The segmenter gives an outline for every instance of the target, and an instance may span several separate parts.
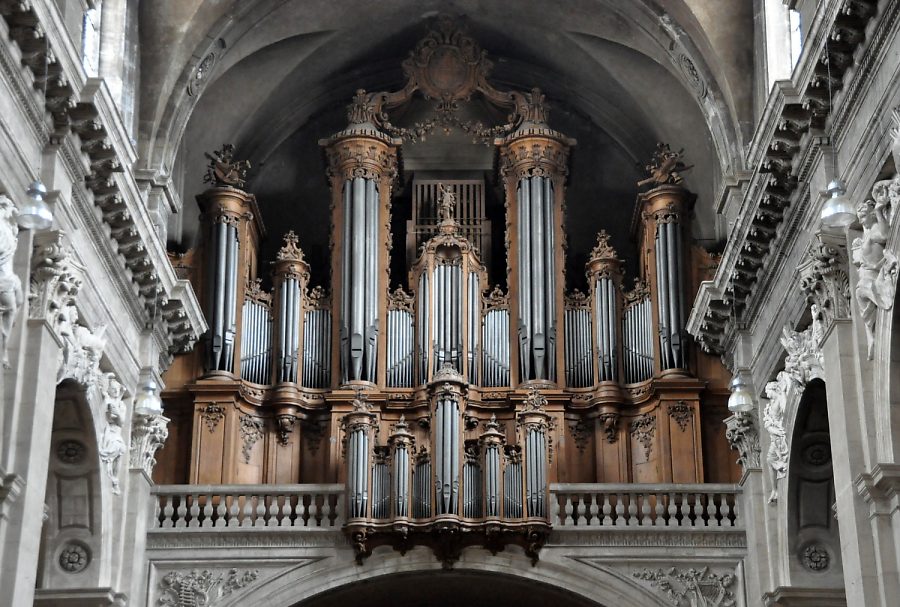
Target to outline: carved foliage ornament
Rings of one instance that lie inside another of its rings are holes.
[[[760,467],[761,450],[759,436],[755,416],[751,413],[745,413],[739,412],[725,419],[726,429],[726,437],[731,449],[738,452],[738,463],[745,469]]]
[[[683,401],[677,401],[677,402],[669,404],[667,410],[669,415],[677,424],[681,432],[685,432],[693,417],[693,413],[690,405]]]
[[[187,573],[175,572],[167,573],[159,582],[160,594],[156,604],[160,607],[210,607],[222,599],[244,588],[258,579],[259,570],[246,570],[240,573],[238,569],[231,569],[227,572],[218,573],[208,570],[201,571],[194,570]]]
[[[148,477],[152,476],[153,469],[156,463],[155,454],[165,443],[168,437],[168,418],[161,415],[145,415],[135,411],[132,420],[132,424],[129,468],[143,470]]]
[[[603,427],[607,442],[611,444],[615,443],[618,438],[618,424],[620,416],[618,413],[609,412],[601,414],[598,418]]]
[[[263,420],[246,414],[240,414],[240,434],[242,442],[242,450],[243,462],[250,464],[251,452],[254,446],[263,436]]]
[[[82,267],[75,262],[70,246],[64,242],[61,232],[47,234],[35,243],[31,266],[31,278],[29,288],[29,317],[33,319],[44,319],[54,330],[58,330],[59,316],[61,311],[74,304],[76,296],[82,284]]]
[[[680,569],[674,568],[654,570],[646,569],[632,573],[635,578],[649,582],[652,587],[661,591],[669,600],[674,607],[732,607],[736,605],[734,593],[729,588],[735,583],[735,576],[731,573],[716,574],[711,572],[707,566],[701,569]]]
[[[652,450],[653,440],[656,428],[656,416],[650,413],[644,413],[631,422],[630,431],[632,438],[643,445],[645,457],[645,461],[649,461]]]
[[[816,305],[823,330],[827,330],[836,319],[850,319],[850,295],[847,252],[845,247],[839,244],[826,241],[819,234],[810,244],[807,260],[798,269],[800,276],[800,285],[810,303]]]
[[[898,259],[887,247],[887,242],[893,217],[896,209],[900,206],[900,173],[892,179],[877,182],[872,190],[872,199],[864,201],[857,206],[857,216],[863,230],[863,235],[854,239],[851,248],[852,263],[858,268],[857,283],[854,291],[866,332],[869,359],[874,358],[875,326],[877,309],[889,310],[892,306],[898,277]]]
[[[201,417],[205,423],[209,432],[214,433],[219,423],[225,417],[225,409],[217,403],[213,402],[203,406],[200,410]]]
[[[24,300],[21,282],[13,269],[13,259],[17,246],[18,239],[17,210],[11,199],[0,193],[0,361],[4,368],[8,368],[9,364],[7,356],[7,343],[15,317]]]

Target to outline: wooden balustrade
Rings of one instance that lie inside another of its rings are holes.
[[[554,484],[550,487],[551,501],[551,524],[555,527],[627,527],[631,526],[731,528],[742,527],[737,506],[741,490],[734,485],[721,484]]]

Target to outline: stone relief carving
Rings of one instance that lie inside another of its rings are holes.
[[[121,493],[119,478],[120,465],[122,456],[126,453],[127,447],[123,435],[123,428],[127,411],[123,399],[125,395],[125,389],[115,378],[112,373],[107,373],[104,393],[103,408],[106,421],[106,425],[101,436],[98,448],[99,457],[104,464],[105,470],[112,483],[112,492],[117,495]]]
[[[152,477],[152,472],[156,463],[155,454],[165,443],[168,437],[168,426],[169,419],[160,414],[150,415],[134,412],[132,422],[130,453],[129,464],[131,469],[142,469],[148,477]]]
[[[857,206],[857,217],[863,229],[863,235],[854,239],[851,246],[851,258],[858,271],[855,294],[860,313],[866,332],[868,359],[872,359],[874,355],[875,329],[876,313],[878,308],[888,310],[892,307],[898,274],[898,261],[896,256],[886,248],[894,209],[900,206],[900,173],[892,179],[877,182],[872,190],[872,199],[864,201]]]
[[[751,468],[759,468],[761,463],[761,448],[755,415],[751,413],[737,413],[725,419],[726,429],[726,437],[731,449],[738,452],[738,462],[745,470]]]
[[[669,600],[674,607],[732,607],[736,605],[734,592],[729,589],[735,582],[735,576],[731,573],[713,573],[706,567],[699,569],[680,569],[674,568],[653,570],[645,569],[632,573],[635,578],[649,582],[652,587],[661,591]]]
[[[74,260],[69,246],[64,242],[62,233],[56,232],[45,235],[41,233],[39,242],[37,235],[31,265],[31,277],[29,287],[29,317],[33,319],[45,319],[52,329],[57,331],[61,313],[74,306],[75,298],[82,284],[82,269]]]
[[[86,569],[91,559],[91,554],[89,548],[80,542],[69,542],[63,548],[59,555],[58,560],[59,566],[68,573],[78,573]]]
[[[63,340],[62,361],[57,374],[57,383],[67,378],[73,379],[88,387],[96,387],[102,385],[98,380],[100,363],[106,343],[105,333],[106,327],[102,325],[93,331],[85,326],[78,324],[79,317],[77,309],[73,302],[61,308],[57,317],[57,328],[59,335]]]
[[[215,605],[222,599],[229,596],[256,581],[259,575],[258,570],[247,570],[240,572],[235,567],[226,572],[202,571],[193,570],[187,573],[175,572],[167,573],[161,580],[159,584],[160,594],[157,601],[158,607],[211,607]]]
[[[784,415],[793,380],[791,374],[786,371],[781,371],[776,375],[776,380],[766,384],[765,389],[766,396],[769,400],[764,410],[763,417],[763,424],[770,436],[770,442],[767,454],[767,460],[773,472],[773,489],[769,498],[770,503],[776,501],[778,497],[778,481],[786,476],[789,451],[784,424]]]
[[[813,324],[802,332],[793,331],[785,325],[780,341],[786,352],[785,369],[797,383],[806,385],[812,379],[824,377],[824,357],[820,347],[822,325],[816,317],[819,313],[817,304],[812,304],[811,309],[813,316]]]
[[[0,361],[4,368],[8,368],[7,343],[16,315],[24,300],[20,278],[13,271],[13,262],[18,240],[17,211],[12,201],[6,195],[0,194]]]
[[[826,548],[818,544],[812,544],[807,546],[802,550],[801,557],[801,561],[806,568],[812,571],[818,572],[823,571],[828,568],[830,561],[830,556]]]
[[[850,297],[847,250],[840,242],[834,242],[820,233],[814,238],[809,247],[807,259],[798,267],[800,278],[800,286],[810,303],[816,305],[816,318],[820,324],[819,329],[822,333],[830,327],[835,319],[850,319]]]

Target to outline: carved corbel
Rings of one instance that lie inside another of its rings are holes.
[[[132,424],[129,465],[131,469],[139,469],[144,471],[148,478],[152,476],[153,469],[156,463],[155,454],[165,443],[168,437],[167,425],[170,420],[161,414],[148,415],[135,411],[133,415]]]
[[[279,414],[276,419],[277,425],[278,439],[280,446],[286,446],[290,443],[290,438],[293,432],[298,419],[295,415],[289,414]]]
[[[834,320],[850,319],[850,296],[847,249],[838,239],[834,239],[820,232],[811,242],[807,258],[798,268],[800,276],[800,286],[810,303],[816,305],[820,316],[822,332],[829,332]]]
[[[606,437],[606,441],[611,444],[615,443],[618,439],[618,423],[620,418],[620,414],[615,412],[607,412],[599,415],[598,418],[603,428]]]
[[[756,416],[751,412],[738,412],[724,420],[726,427],[726,437],[731,449],[739,452],[737,461],[744,470],[761,467],[761,450]]]
[[[61,231],[36,234],[31,266],[31,277],[29,287],[29,318],[45,320],[54,331],[59,332],[60,312],[70,306],[73,306],[82,283],[82,267],[74,261],[70,245]]]

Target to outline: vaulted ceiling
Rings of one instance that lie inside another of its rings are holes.
[[[343,109],[356,89],[379,90],[400,88],[404,80],[399,64],[428,29],[429,19],[439,12],[456,15],[493,60],[492,82],[500,89],[542,87],[551,105],[550,125],[579,140],[573,155],[568,201],[571,251],[585,249],[601,226],[614,233],[614,244],[626,249],[638,164],[648,159],[657,140],[682,148],[693,167],[686,183],[698,196],[694,235],[715,240],[714,198],[725,176],[741,168],[742,149],[752,117],[751,90],[753,24],[752,3],[742,0],[515,0],[380,0],[182,0],[163,3],[141,3],[141,46],[140,143],[143,163],[180,182],[185,206],[183,233],[171,236],[190,243],[197,228],[192,197],[202,189],[203,153],[230,142],[257,167],[247,187],[258,197],[274,240],[301,214],[327,226],[328,197],[317,140],[344,125]],[[309,235],[307,247],[322,247],[321,236]]]

